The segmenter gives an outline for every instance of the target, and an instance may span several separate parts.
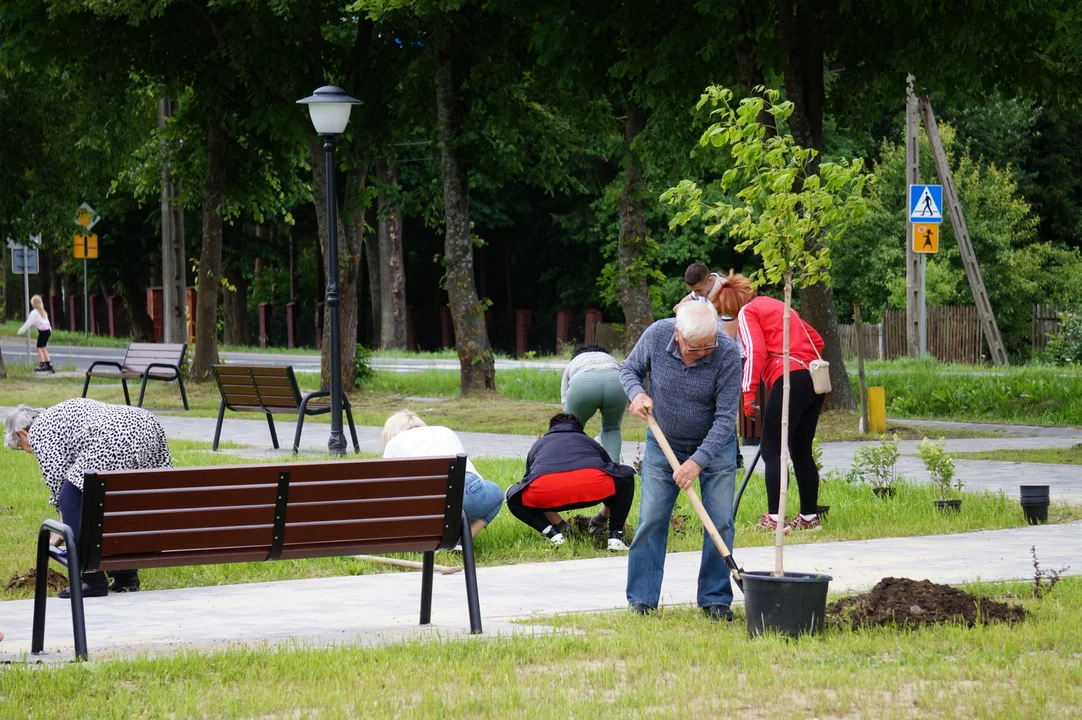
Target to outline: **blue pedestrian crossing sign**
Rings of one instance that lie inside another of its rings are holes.
[[[909,185],[909,222],[941,223],[943,219],[942,185],[917,185]]]

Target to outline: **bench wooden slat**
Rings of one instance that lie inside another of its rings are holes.
[[[238,548],[264,544],[270,545],[273,525],[269,523],[238,528],[191,528],[120,534],[104,533],[102,539],[102,555],[108,555]],[[321,542],[341,542],[397,540],[421,537],[439,537],[443,531],[443,515],[429,516],[375,520],[342,521],[329,523],[295,525],[287,522],[285,537],[286,545]]]
[[[279,472],[289,472],[291,477],[291,493],[307,483],[322,483],[336,481],[358,481],[399,482],[437,477],[446,481],[449,465],[454,459],[449,457],[402,459],[376,459],[361,461],[328,461],[305,463],[289,463],[258,465],[239,465],[214,468],[213,474],[208,474],[208,468],[191,467],[148,470],[131,470],[101,473],[106,480],[108,491],[143,491],[155,489],[261,484],[276,477]]]
[[[268,493],[273,493],[277,486],[273,482],[260,486],[226,486],[179,491],[133,492],[124,494],[108,493],[105,500],[105,512],[111,513],[179,509],[256,505],[267,503]],[[359,497],[358,489],[351,483],[311,484],[290,488],[290,503],[341,502],[360,499],[398,498],[408,494],[435,495],[447,492],[447,477],[428,477],[409,480],[399,480],[365,484],[363,498]]]

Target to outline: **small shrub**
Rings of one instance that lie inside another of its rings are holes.
[[[365,382],[374,378],[376,373],[372,366],[373,350],[358,343],[355,358],[355,382],[357,387],[361,387]]]
[[[964,487],[964,483],[960,478],[956,478],[955,473],[953,458],[945,452],[943,438],[938,442],[932,441],[925,437],[917,446],[918,453],[931,477],[933,482],[945,496],[960,492]]]
[[[1033,594],[1036,599],[1040,599],[1052,591],[1055,586],[1060,580],[1062,574],[1067,572],[1070,566],[1066,566],[1062,567],[1058,570],[1045,570],[1040,567],[1036,551],[1035,546],[1031,546],[1031,553],[1033,560],[1034,575],[1033,582]]]
[[[898,478],[895,466],[900,454],[898,448],[898,439],[896,435],[890,440],[883,441],[879,447],[868,445],[862,446],[856,453],[851,472],[864,483],[876,487],[891,488]]]
[[[1059,329],[1054,335],[1050,336],[1047,348],[1047,356],[1050,361],[1058,365],[1082,364],[1082,311],[1062,312],[1059,317],[1060,321]]]

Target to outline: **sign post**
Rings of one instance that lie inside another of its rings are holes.
[[[83,228],[84,233],[76,233],[74,237],[74,257],[84,259],[84,336],[88,337],[89,333],[88,271],[88,259],[94,259],[98,257],[97,246],[98,236],[87,234],[99,221],[100,217],[88,203],[84,202],[78,208],[75,220],[76,224]]]
[[[30,247],[25,244],[15,243],[8,239],[8,245],[11,250],[12,264],[12,272],[23,275],[24,285],[24,301],[25,315],[28,316],[30,311],[29,274],[37,274],[39,257],[37,247]],[[32,366],[30,347],[30,335],[28,331],[25,335],[26,341],[26,359],[28,368]],[[40,234],[30,237],[30,243],[34,245],[40,244]]]
[[[919,255],[920,290],[919,305],[920,328],[919,337],[920,346],[919,351],[922,358],[927,354],[926,266],[927,254],[938,252],[938,228],[943,219],[942,211],[943,205],[943,189],[941,185],[928,185],[910,184],[909,189],[909,221],[912,227],[912,252]]]

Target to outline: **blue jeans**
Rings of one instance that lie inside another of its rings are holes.
[[[680,489],[673,481],[673,471],[652,434],[648,432],[641,476],[641,503],[638,527],[630,548],[628,563],[627,599],[630,604],[641,603],[656,609],[660,598],[670,520]],[[736,443],[735,434],[719,450],[714,460],[701,470],[699,481],[703,503],[726,545],[731,549],[734,537],[733,511],[734,485],[736,467],[733,447]],[[701,607],[731,604],[733,596],[728,569],[710,537],[704,530],[702,556],[698,581],[697,603]],[[671,444],[678,461],[682,463],[697,450],[697,446]]]
[[[463,508],[470,520],[482,519],[487,524],[491,523],[502,507],[504,496],[502,489],[494,482],[484,480],[476,474],[466,471],[465,476]]]

